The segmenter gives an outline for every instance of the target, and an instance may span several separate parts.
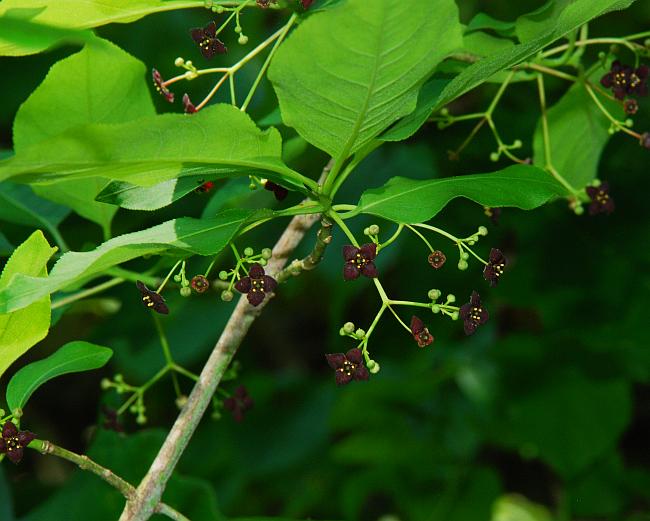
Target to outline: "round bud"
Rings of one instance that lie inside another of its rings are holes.
[[[249,185],[249,189],[252,191],[257,189],[257,185],[253,182],[252,181]]]
[[[182,278],[181,274],[175,274],[173,278],[175,282],[181,282]]]
[[[119,374],[115,374],[113,379],[114,379],[115,382],[122,382],[124,381],[123,376],[122,374],[118,373]]]
[[[468,264],[465,260],[461,259],[458,263],[458,269],[462,271],[466,270],[468,268]]]
[[[355,333],[355,334],[358,338],[362,338],[365,337],[366,333],[364,329],[358,328]]]
[[[5,414],[5,410],[1,408],[0,409],[0,417],[4,416]]]
[[[366,365],[368,369],[371,374],[377,374],[380,370],[380,365],[376,362],[373,360],[369,360],[369,361]]]
[[[216,7],[216,11],[214,11],[218,14],[222,14],[224,11],[224,7],[221,5],[217,5]]]
[[[607,56],[607,53],[603,52],[605,51],[601,51],[598,53],[598,57],[600,60],[604,60]]]
[[[247,44],[249,39],[247,35],[241,34],[238,39],[238,43],[241,45],[243,45]]]
[[[229,302],[233,300],[234,296],[233,292],[228,290],[224,290],[221,294],[221,299],[222,301]]]
[[[261,253],[263,258],[268,260],[269,259],[272,257],[272,250],[269,248],[264,248]]]
[[[103,378],[100,383],[100,385],[101,389],[106,390],[110,388],[111,386],[111,381],[107,378]]]
[[[488,231],[486,227],[484,226],[479,226],[478,231],[477,233],[482,236],[486,236],[488,233]]]
[[[591,185],[595,187],[599,187],[601,184],[602,183],[600,179],[596,178],[592,181]]]
[[[440,306],[437,304],[433,304],[431,309],[434,314],[436,314],[440,312]]]
[[[608,134],[611,135],[615,134],[616,133],[616,129],[613,125],[608,128]]]
[[[577,205],[573,210],[576,215],[580,215],[584,214],[584,207],[581,205]]]
[[[178,409],[182,409],[184,407],[188,400],[188,397],[184,395],[180,395],[175,401],[175,403]]]
[[[174,62],[175,66],[180,67],[181,67],[185,64],[185,60],[181,57],[177,57]]]
[[[454,321],[459,319],[459,313],[458,311],[454,311],[451,315],[451,319],[454,320]]]
[[[204,6],[205,8],[210,9],[213,5],[213,0],[204,0]]]
[[[188,297],[190,296],[192,292],[190,287],[185,286],[180,289],[180,295],[184,297]]]
[[[634,125],[634,121],[630,118],[629,118],[625,120],[624,124],[628,127],[632,127]]]
[[[263,258],[259,260],[258,259],[258,263],[262,266],[266,266],[267,264],[267,260]]]
[[[193,66],[193,62],[190,60],[189,60],[185,62],[185,65],[190,68],[194,67]]]
[[[147,420],[147,419],[145,415],[139,415],[136,419],[136,423],[140,424],[138,425],[142,425],[146,424]]]
[[[370,229],[371,228],[368,227],[364,228],[363,233],[364,235],[369,236],[370,234]]]
[[[345,336],[346,334],[346,333],[343,327],[341,327],[339,331],[339,335],[341,336]]]
[[[441,297],[441,291],[438,289],[431,289],[428,293],[428,298],[434,301]]]
[[[474,245],[476,244],[476,240],[472,239],[471,239],[467,241],[467,244],[470,245]]]
[[[129,407],[129,411],[134,414],[136,414],[139,410],[138,406],[135,404],[134,404]]]
[[[495,162],[497,162],[499,159],[499,154],[496,152],[492,152],[489,157],[490,161]]]
[[[445,107],[440,110],[440,115],[444,116],[448,116],[449,114],[449,110]]]
[[[613,43],[610,47],[610,51],[612,54],[616,54],[618,53],[620,49],[618,45],[614,44]]]
[[[373,224],[368,228],[369,230],[370,235],[378,235],[380,231],[379,226],[375,224]]]
[[[522,147],[523,145],[522,141],[518,139],[516,139],[513,144],[512,147],[517,149]]]
[[[456,299],[455,295],[451,294],[447,295],[447,303],[453,303],[457,300]]]
[[[469,259],[469,253],[465,252],[463,252],[460,254],[460,258],[463,260],[465,260]]]
[[[343,329],[345,333],[352,334],[355,330],[355,325],[351,322],[346,322],[343,327],[342,329]]]
[[[646,39],[645,41],[644,39],[644,46],[648,48],[650,48],[650,39]]]
[[[248,257],[252,256],[254,253],[254,252],[253,248],[249,247],[246,247],[244,250],[244,255]]]
[[[228,279],[228,275],[227,271],[223,270],[221,271],[220,271],[218,275],[219,279],[224,281]]]
[[[242,32],[242,27],[239,25],[237,25],[234,29],[235,32],[239,34],[240,33]]]

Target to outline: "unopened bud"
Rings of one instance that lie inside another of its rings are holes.
[[[460,259],[457,266],[459,270],[463,271],[467,269],[468,268],[468,264],[466,260]]]
[[[478,231],[477,233],[482,236],[486,236],[488,233],[488,231],[486,227],[484,226],[479,226]]]
[[[380,229],[378,225],[374,224],[368,228],[370,235],[377,235],[380,233]]]
[[[221,294],[221,297],[222,301],[228,302],[232,301],[234,296],[233,292],[228,290],[224,290]]]
[[[177,57],[174,62],[175,66],[180,67],[181,67],[185,64],[185,60],[181,57]]]
[[[355,328],[355,327],[354,323],[350,322],[346,322],[343,327],[343,329],[345,332],[350,334],[354,332]]]
[[[441,295],[441,291],[438,289],[431,289],[428,293],[428,298],[429,298],[433,301],[437,300]]]

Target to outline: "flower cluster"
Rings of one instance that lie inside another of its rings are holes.
[[[612,64],[610,70],[600,80],[601,85],[612,90],[612,92],[617,99],[622,100],[627,96],[631,96],[635,95],[642,96],[647,96],[648,92],[647,81],[650,70],[645,64],[635,69],[616,60]]]
[[[36,438],[35,434],[28,431],[19,431],[14,423],[10,421],[6,421],[2,430],[2,435],[0,438],[0,454],[6,454],[8,459],[17,465],[22,459],[25,447],[26,447]]]
[[[272,293],[277,287],[277,281],[270,276],[265,274],[265,269],[258,263],[254,263],[249,270],[249,275],[240,279],[234,286],[236,290],[247,295],[247,299],[251,305],[256,306],[262,303],[267,293]]]

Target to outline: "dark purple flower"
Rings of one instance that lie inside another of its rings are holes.
[[[434,341],[434,337],[430,334],[428,330],[424,325],[423,321],[417,316],[412,316],[410,327],[413,337],[416,341],[419,347],[424,347],[430,345]]]
[[[211,59],[217,54],[225,54],[227,50],[226,46],[216,36],[216,22],[212,21],[203,28],[194,28],[190,30],[191,37],[198,45],[203,56],[207,59]]]
[[[637,113],[638,109],[638,103],[635,99],[631,98],[629,98],[624,101],[624,110],[627,115],[633,115]]]
[[[260,264],[256,263],[251,266],[249,271],[249,275],[240,279],[234,286],[237,291],[247,294],[247,298],[250,304],[257,307],[265,298],[265,294],[275,291],[277,284],[276,280],[265,274],[264,268]]]
[[[470,301],[462,306],[458,312],[464,323],[464,330],[466,335],[470,335],[474,333],[478,326],[482,325],[489,319],[489,315],[487,311],[483,306],[481,302],[480,295],[475,291],[473,291],[470,298]]]
[[[491,287],[494,287],[498,284],[500,276],[503,274],[507,261],[505,257],[499,249],[492,248],[489,257],[488,262],[483,271],[484,278],[488,281]]]
[[[190,285],[195,292],[200,293],[204,293],[209,288],[210,284],[208,280],[205,276],[201,275],[196,275],[190,280]]]
[[[158,313],[167,315],[169,313],[169,309],[165,303],[165,299],[158,293],[147,288],[145,284],[140,281],[136,281],[136,285],[141,294],[143,303],[147,308],[152,309]]]
[[[154,68],[152,70],[152,76],[154,85],[158,93],[165,97],[166,100],[171,103],[174,101],[174,94],[164,85],[164,81],[159,71]]]
[[[345,353],[326,354],[326,359],[330,367],[335,370],[335,379],[337,385],[343,385],[348,383],[353,380],[368,380],[369,376],[369,372],[363,362],[363,357],[362,352],[359,348],[354,348]]]
[[[592,201],[588,209],[591,216],[601,213],[611,214],[615,208],[614,200],[609,196],[609,186],[607,182],[603,182],[598,186],[589,186],[584,189]]]
[[[243,420],[245,412],[253,407],[254,403],[243,384],[236,388],[232,396],[224,400],[224,408],[231,413],[235,421],[240,422]]]
[[[188,94],[186,92],[183,96],[182,100],[184,108],[184,112],[187,114],[197,113],[197,110],[195,106],[191,101]]]
[[[647,149],[650,149],[650,132],[643,132],[640,137],[639,142],[641,146]]]
[[[367,243],[358,248],[351,245],[347,245],[343,246],[343,256],[346,262],[344,266],[343,273],[344,279],[348,281],[353,280],[358,278],[360,274],[370,278],[374,278],[378,276],[374,260],[377,255],[376,248],[376,244],[372,243]]]
[[[275,197],[278,201],[282,201],[287,197],[288,193],[287,189],[271,181],[266,181],[264,185],[265,189],[273,192]]]
[[[622,100],[628,95],[646,96],[648,93],[647,81],[649,69],[645,64],[635,69],[616,60],[612,64],[610,71],[603,76],[600,81],[601,85],[612,90],[613,94],[617,99]]]
[[[36,435],[28,431],[19,431],[13,422],[9,421],[6,421],[2,430],[2,435],[0,438],[0,453],[6,454],[8,459],[17,465],[22,459],[25,447],[27,447],[36,437]]]
[[[434,250],[428,257],[428,262],[433,268],[438,269],[442,267],[446,261],[446,257],[443,252],[438,250]]]
[[[111,408],[104,405],[102,407],[102,411],[104,415],[104,420],[102,425],[104,429],[113,431],[118,432],[124,432],[124,426],[119,422],[118,417],[117,410]]]

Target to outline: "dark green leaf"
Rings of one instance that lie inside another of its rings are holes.
[[[392,178],[384,187],[368,190],[362,194],[358,207],[354,212],[376,215],[395,222],[410,223],[424,222],[432,218],[456,197],[464,197],[484,206],[497,207],[515,207],[528,210],[538,207],[555,198],[566,194],[566,189],[545,171],[532,166],[514,165],[502,170],[490,173],[421,181],[400,177]]]
[[[503,496],[496,501],[494,505],[491,521],[553,521],[553,518],[545,507],[532,502],[522,496],[511,494]]]
[[[8,256],[15,248],[8,240],[4,234],[0,231],[0,256]]]
[[[42,385],[55,377],[70,373],[86,371],[99,368],[105,365],[112,356],[112,349],[82,341],[75,341],[64,345],[49,357],[30,364],[22,368],[12,377],[7,386],[6,395],[6,400],[10,410],[22,409],[28,401],[32,394]]]
[[[370,10],[366,0],[350,0],[334,8],[307,18],[280,48],[270,67],[269,76],[277,93],[284,123],[296,129],[307,141],[341,160],[357,151],[399,118],[415,110],[418,88],[443,58],[462,45],[457,8],[451,0],[375,0]]]
[[[0,220],[22,225],[49,229],[56,228],[70,213],[69,209],[35,195],[30,187],[9,182],[0,182]]]

